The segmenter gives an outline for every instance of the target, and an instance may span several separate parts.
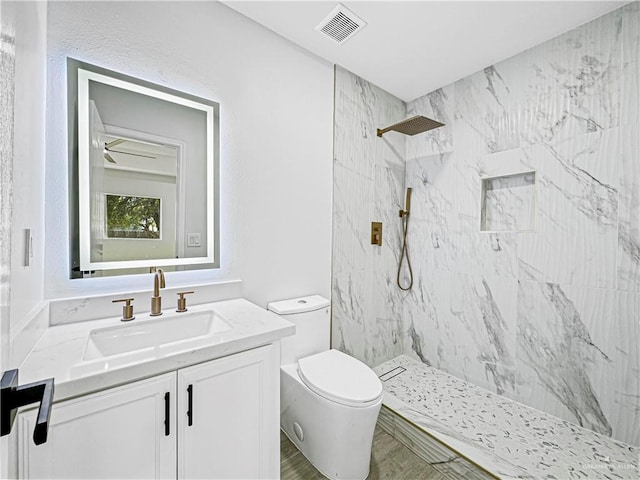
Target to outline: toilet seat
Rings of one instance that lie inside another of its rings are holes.
[[[373,405],[379,401],[382,395],[382,384],[374,372],[367,366],[358,360],[335,349],[302,358],[298,360],[298,371],[300,378],[307,387],[324,398],[343,405],[357,407],[365,407]]]

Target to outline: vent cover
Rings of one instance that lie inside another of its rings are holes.
[[[350,38],[357,32],[366,26],[366,23],[343,5],[339,4],[320,24],[315,27],[316,30],[324,34],[339,44],[343,43]]]

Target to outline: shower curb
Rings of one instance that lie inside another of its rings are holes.
[[[437,470],[448,480],[458,480],[462,478],[469,480],[499,480],[499,478],[461,455],[408,420],[390,409],[383,404],[378,417],[378,425],[420,458]]]

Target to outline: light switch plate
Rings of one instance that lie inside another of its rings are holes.
[[[187,233],[187,247],[200,247],[201,245],[201,234],[199,233]]]

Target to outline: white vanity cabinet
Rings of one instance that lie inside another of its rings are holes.
[[[165,395],[169,392],[169,403],[175,398],[176,386],[175,373],[169,373],[142,381],[54,404],[51,415],[47,442],[38,446],[33,443],[32,436],[36,414],[35,409],[19,414],[19,453],[18,466],[20,478],[171,478],[175,476],[176,443],[175,439],[176,417],[169,418],[169,435],[165,435]]]
[[[237,479],[278,478],[280,469],[279,446],[279,350],[269,346],[183,369],[178,371],[178,406],[179,415],[178,444],[178,479],[202,478]],[[192,400],[190,409],[189,400],[190,395]]]
[[[32,442],[36,409],[19,413],[19,434],[18,473],[21,478],[197,478],[220,479],[279,478],[278,400],[279,396],[279,348],[275,343],[125,385],[54,404],[52,412],[47,443],[37,446]]]

